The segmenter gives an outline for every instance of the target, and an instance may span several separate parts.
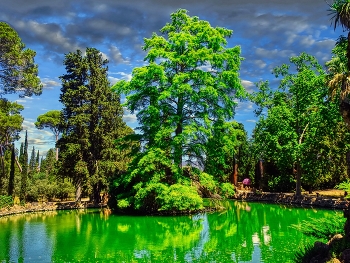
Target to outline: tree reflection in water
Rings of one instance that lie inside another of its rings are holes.
[[[14,261],[37,262],[110,262],[178,262],[286,262],[292,258],[299,245],[314,240],[299,233],[289,226],[312,217],[316,218],[334,215],[335,211],[294,208],[286,206],[257,203],[249,203],[234,201],[227,201],[222,204],[228,209],[221,212],[200,214],[192,216],[178,216],[172,217],[111,215],[100,210],[79,210],[29,214],[0,218],[0,262],[10,262]]]

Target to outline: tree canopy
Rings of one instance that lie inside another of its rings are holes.
[[[34,62],[34,58],[36,54],[32,49],[25,49],[25,45],[21,40],[18,34],[10,25],[5,22],[0,22],[0,96],[12,93],[18,93],[20,97],[36,95],[40,95],[42,91],[42,86],[38,77],[38,67]]]
[[[62,113],[62,120],[63,134],[57,144],[60,149],[59,170],[61,175],[70,177],[73,181],[77,190],[76,200],[80,200],[81,196],[83,190],[89,193],[94,202],[99,203],[101,191],[107,188],[109,182],[107,179],[115,173],[117,168],[118,152],[115,146],[115,140],[124,135],[127,127],[122,118],[123,111],[120,105],[120,97],[111,91],[107,75],[107,65],[108,61],[102,58],[101,52],[94,48],[87,48],[85,56],[80,50],[66,54],[64,62],[67,73],[60,77],[62,84],[60,100],[64,106]]]
[[[141,182],[134,186],[136,191],[135,195],[147,199],[152,192],[164,189],[180,182],[183,175],[182,168],[183,164],[198,166],[199,160],[206,150],[204,146],[211,133],[211,126],[218,120],[230,120],[234,116],[236,104],[235,99],[245,96],[245,91],[239,78],[240,63],[242,59],[240,55],[240,47],[228,48],[226,39],[232,35],[232,31],[221,27],[213,27],[206,21],[201,20],[197,17],[190,17],[186,10],[181,9],[171,14],[171,22],[166,24],[160,31],[162,35],[154,34],[149,38],[145,38],[143,48],[147,53],[145,60],[148,65],[133,69],[131,81],[119,81],[113,88],[116,92],[128,95],[125,105],[127,109],[136,114],[139,124],[138,133],[133,137],[140,141],[141,150],[135,157],[125,178],[121,180],[125,183]]]
[[[49,129],[54,133],[56,142],[58,141],[59,134],[60,134],[62,130],[61,117],[61,112],[58,110],[52,110],[45,113],[46,114],[39,115],[36,122],[34,123],[37,128],[40,129],[48,128]],[[56,162],[58,159],[58,148],[56,148]]]

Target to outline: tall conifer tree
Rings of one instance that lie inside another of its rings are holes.
[[[114,142],[125,130],[126,126],[122,119],[122,115],[123,111],[121,106],[119,97],[111,91],[107,75],[107,65],[108,61],[103,59],[102,54],[96,48],[87,48],[85,57],[80,50],[74,53],[67,54],[64,61],[66,67],[67,73],[60,77],[62,84],[60,101],[64,106],[62,113],[63,121],[65,125],[62,138],[58,142],[61,158],[59,161],[61,174],[71,177],[76,187],[76,201],[80,201],[83,186],[89,186],[92,190],[91,197],[95,203],[100,202],[100,191],[108,186],[108,177],[112,176],[116,168],[115,161],[118,157]]]
[[[27,187],[27,183],[28,167],[28,145],[27,130],[26,130],[24,146],[23,147],[22,168],[21,179],[20,198],[21,202],[25,202],[25,199]]]

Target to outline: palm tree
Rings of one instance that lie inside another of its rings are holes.
[[[346,124],[350,129],[350,103],[349,99],[350,89],[350,74],[348,68],[347,48],[348,44],[348,40],[342,35],[338,40],[335,47],[332,51],[334,55],[330,61],[326,62],[326,64],[329,73],[327,79],[328,79],[327,83],[329,87],[330,95],[332,99],[339,98],[339,104],[340,112]]]
[[[349,98],[350,90],[350,72],[349,74],[350,65],[350,0],[335,0],[333,4],[329,5],[332,18],[331,18],[334,22],[334,29],[336,29],[340,24],[344,30],[349,31],[347,38],[341,36],[338,40],[336,46],[333,50],[333,52],[336,56],[333,57],[331,61],[327,62],[327,66],[330,73],[330,77],[328,83],[332,97],[339,96],[340,110],[342,116],[345,122],[350,129],[350,102]]]
[[[332,52],[335,56],[326,64],[330,73],[329,78],[328,85],[330,89],[330,93],[333,98],[337,96],[339,99],[340,112],[349,129],[350,129],[350,102],[349,98],[350,90],[350,71],[349,73],[350,65],[350,0],[336,0],[330,5],[330,11],[332,15],[332,19],[334,22],[334,31],[340,24],[344,30],[349,32],[347,38],[341,36],[338,40],[335,47]],[[343,216],[347,219],[344,227],[345,235],[349,240],[350,236],[350,209],[346,209]]]

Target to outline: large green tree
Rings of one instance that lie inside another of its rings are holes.
[[[301,182],[310,185],[318,185],[326,173],[326,169],[332,169],[339,158],[339,149],[335,150],[336,146],[346,153],[346,140],[339,141],[337,132],[344,124],[337,112],[337,104],[328,99],[328,89],[325,83],[325,72],[312,56],[303,53],[299,56],[291,58],[290,62],[295,67],[291,70],[290,65],[283,65],[274,70],[276,77],[282,77],[279,88],[275,91],[271,90],[266,82],[259,85],[260,91],[253,96],[259,108],[257,113],[261,113],[263,109],[267,109],[267,116],[261,117],[254,132],[255,148],[259,157],[271,162],[278,167],[279,171],[286,177],[294,170],[296,183],[296,195],[301,195]]]
[[[56,144],[57,142],[60,134],[62,130],[61,123],[61,112],[58,110],[52,110],[38,116],[35,125],[38,129],[42,129],[47,128],[51,130],[54,133]],[[56,146],[56,162],[58,159],[58,149]]]
[[[120,81],[113,87],[117,92],[127,94],[127,99],[125,105],[132,113],[136,113],[139,124],[138,133],[135,137],[141,142],[141,153],[136,155],[128,173],[121,180],[121,184],[128,183],[127,189],[138,181],[136,196],[150,197],[149,201],[153,208],[157,209],[153,199],[154,192],[180,182],[182,177],[182,163],[193,164],[205,153],[205,144],[211,133],[211,126],[218,120],[228,120],[233,118],[236,104],[235,99],[244,95],[244,89],[241,84],[238,73],[241,60],[239,47],[228,48],[226,39],[232,35],[232,31],[221,27],[213,27],[206,21],[201,20],[197,17],[190,17],[186,10],[180,9],[171,14],[171,22],[166,24],[160,31],[162,35],[154,33],[151,38],[145,38],[143,49],[148,52],[145,58],[147,65],[133,69],[131,81]],[[147,194],[144,189],[150,189]]]
[[[38,67],[34,62],[34,58],[36,54],[32,49],[25,49],[25,46],[18,34],[7,22],[0,22],[0,96],[6,94],[13,93],[17,93],[22,97],[36,95],[40,95],[42,91],[42,86],[38,77]]]
[[[108,61],[103,59],[101,52],[94,48],[87,48],[84,56],[80,50],[66,54],[64,62],[67,73],[61,76],[62,86],[61,90],[60,101],[63,105],[62,116],[62,124],[64,131],[62,136],[57,143],[60,149],[60,155],[59,166],[61,175],[71,177],[76,187],[76,200],[79,201],[83,190],[91,193],[92,200],[97,203],[100,201],[100,192],[108,186],[108,178],[113,175],[117,168],[118,152],[115,146],[115,140],[125,133],[126,125],[122,119],[123,110],[120,104],[120,97],[111,91],[107,73],[107,65]]]

